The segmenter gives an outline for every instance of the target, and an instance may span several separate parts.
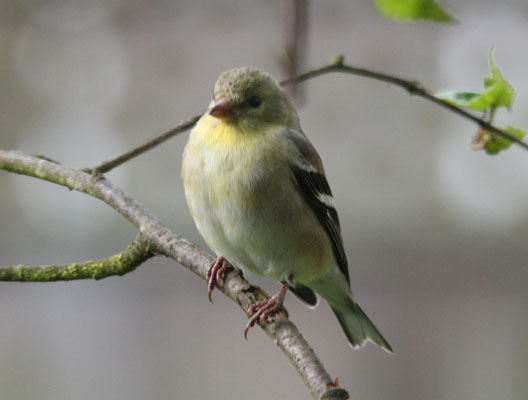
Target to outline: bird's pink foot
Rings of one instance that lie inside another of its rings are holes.
[[[329,383],[327,384],[327,388],[337,388],[341,387],[339,385],[339,379],[340,378],[336,377],[335,381],[331,383]]]
[[[266,300],[262,301],[258,303],[252,304],[248,311],[250,318],[248,322],[244,331],[244,337],[247,339],[248,332],[255,324],[258,320],[262,325],[268,317],[278,312],[282,306],[289,284],[285,283],[282,288],[278,293]]]
[[[226,272],[232,265],[223,257],[218,257],[211,265],[207,275],[208,295],[210,301],[212,304],[212,294],[216,283],[218,285],[222,285],[223,283],[224,276]]]

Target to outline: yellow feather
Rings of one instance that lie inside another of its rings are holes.
[[[333,258],[331,244],[322,227],[299,194],[293,190],[289,161],[294,158],[295,146],[288,140],[284,138],[284,126],[268,126],[266,130],[258,132],[240,128],[205,114],[193,130],[184,154],[183,175],[189,207],[200,232],[211,248],[231,261],[259,273],[282,280],[293,273],[300,282],[309,282],[326,274],[333,264]],[[238,248],[231,254],[225,254],[226,248]],[[287,263],[287,268],[283,271],[276,267]],[[246,253],[251,259],[243,259]]]
[[[255,134],[238,128],[232,124],[223,121],[209,115],[205,114],[199,121],[194,129],[194,133],[196,136],[196,140],[201,142],[206,145],[211,146],[229,147],[238,146],[248,146],[251,145],[245,141],[252,139],[251,136],[255,137]]]

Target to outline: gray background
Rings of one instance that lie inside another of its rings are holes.
[[[528,153],[516,148],[495,157],[469,151],[469,141],[477,128],[464,120],[388,85],[352,76],[330,75],[306,83],[306,102],[299,107],[303,128],[322,156],[339,209],[354,289],[360,302],[397,351],[393,357],[371,345],[357,352],[350,349],[326,303],[311,311],[289,296],[285,302],[292,318],[316,350],[326,367],[350,392],[352,399],[528,399],[528,315],[527,311]],[[206,108],[218,73],[235,66],[254,65],[283,78],[285,18],[283,2],[211,1],[5,1],[0,2],[0,148],[42,153],[69,166],[85,167],[122,153]],[[267,399],[310,398],[303,384],[280,351],[256,328],[245,342],[242,333],[247,317],[232,303],[216,292],[214,306],[208,303],[205,283],[174,262],[160,258],[150,261],[129,275],[94,281],[34,284],[0,283],[0,399]],[[528,23],[528,5],[523,1],[449,1],[460,23],[446,26],[429,23],[400,24],[377,17],[368,1],[311,2],[307,66],[322,66],[339,53],[346,54],[347,62],[415,79],[435,91],[457,88],[479,90],[488,71],[487,52],[494,45],[498,64],[518,92],[512,113],[500,112],[497,120],[528,127]],[[135,237],[136,230],[102,202],[51,184],[2,172],[0,176],[0,264],[53,264],[104,258],[120,250]],[[187,211],[179,175],[182,152],[187,132],[110,173],[109,178],[156,214],[175,231],[203,245]],[[253,276],[249,279],[274,293],[279,285]]]

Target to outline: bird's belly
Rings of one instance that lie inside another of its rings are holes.
[[[309,209],[302,204],[303,199],[299,196],[292,196],[279,183],[268,180],[261,176],[261,181],[250,186],[242,179],[235,182],[232,178],[226,188],[213,184],[208,191],[201,191],[199,195],[188,195],[190,207],[198,229],[211,249],[219,256],[223,256],[238,268],[283,281],[293,276],[293,280],[306,284],[326,274],[334,261],[331,244],[325,232]],[[209,176],[198,185],[204,185],[224,180],[217,176]]]
[[[302,217],[299,212],[297,218],[293,215],[286,216],[282,213],[273,214],[273,212],[263,212],[258,218],[248,218],[245,224],[246,228],[242,228],[240,224],[236,225],[228,235],[230,241],[244,242],[244,252],[251,258],[252,263],[260,274],[283,281],[288,280],[308,284],[325,274],[330,269],[333,258],[332,248],[325,234],[319,236],[318,231],[302,221]]]
[[[287,163],[266,158],[267,152],[254,152],[251,146],[239,149],[233,146],[220,157],[207,147],[201,146],[199,151],[194,152],[200,157],[184,158],[185,192],[191,213],[202,236],[212,250],[219,256],[223,256],[238,268],[280,280],[287,280],[292,274],[295,281],[307,284],[325,275],[335,263],[330,239],[300,193],[292,188],[294,178]]]

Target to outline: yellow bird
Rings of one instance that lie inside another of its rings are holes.
[[[283,282],[282,290],[268,301],[253,305],[245,335],[258,319],[262,322],[281,307],[288,288],[307,304],[313,306],[317,304],[316,293],[326,300],[334,312],[351,346],[360,348],[368,339],[391,353],[391,347],[360,307],[351,292],[347,262],[340,231],[340,225],[331,191],[326,178],[320,157],[301,129],[298,114],[279,84],[272,76],[257,69],[246,67],[229,70],[221,74],[214,87],[214,98],[192,131],[183,156],[182,174],[187,202],[199,232],[218,258],[209,271],[208,282],[210,300],[215,283],[221,281],[227,267],[231,264],[243,271],[250,271]]]

